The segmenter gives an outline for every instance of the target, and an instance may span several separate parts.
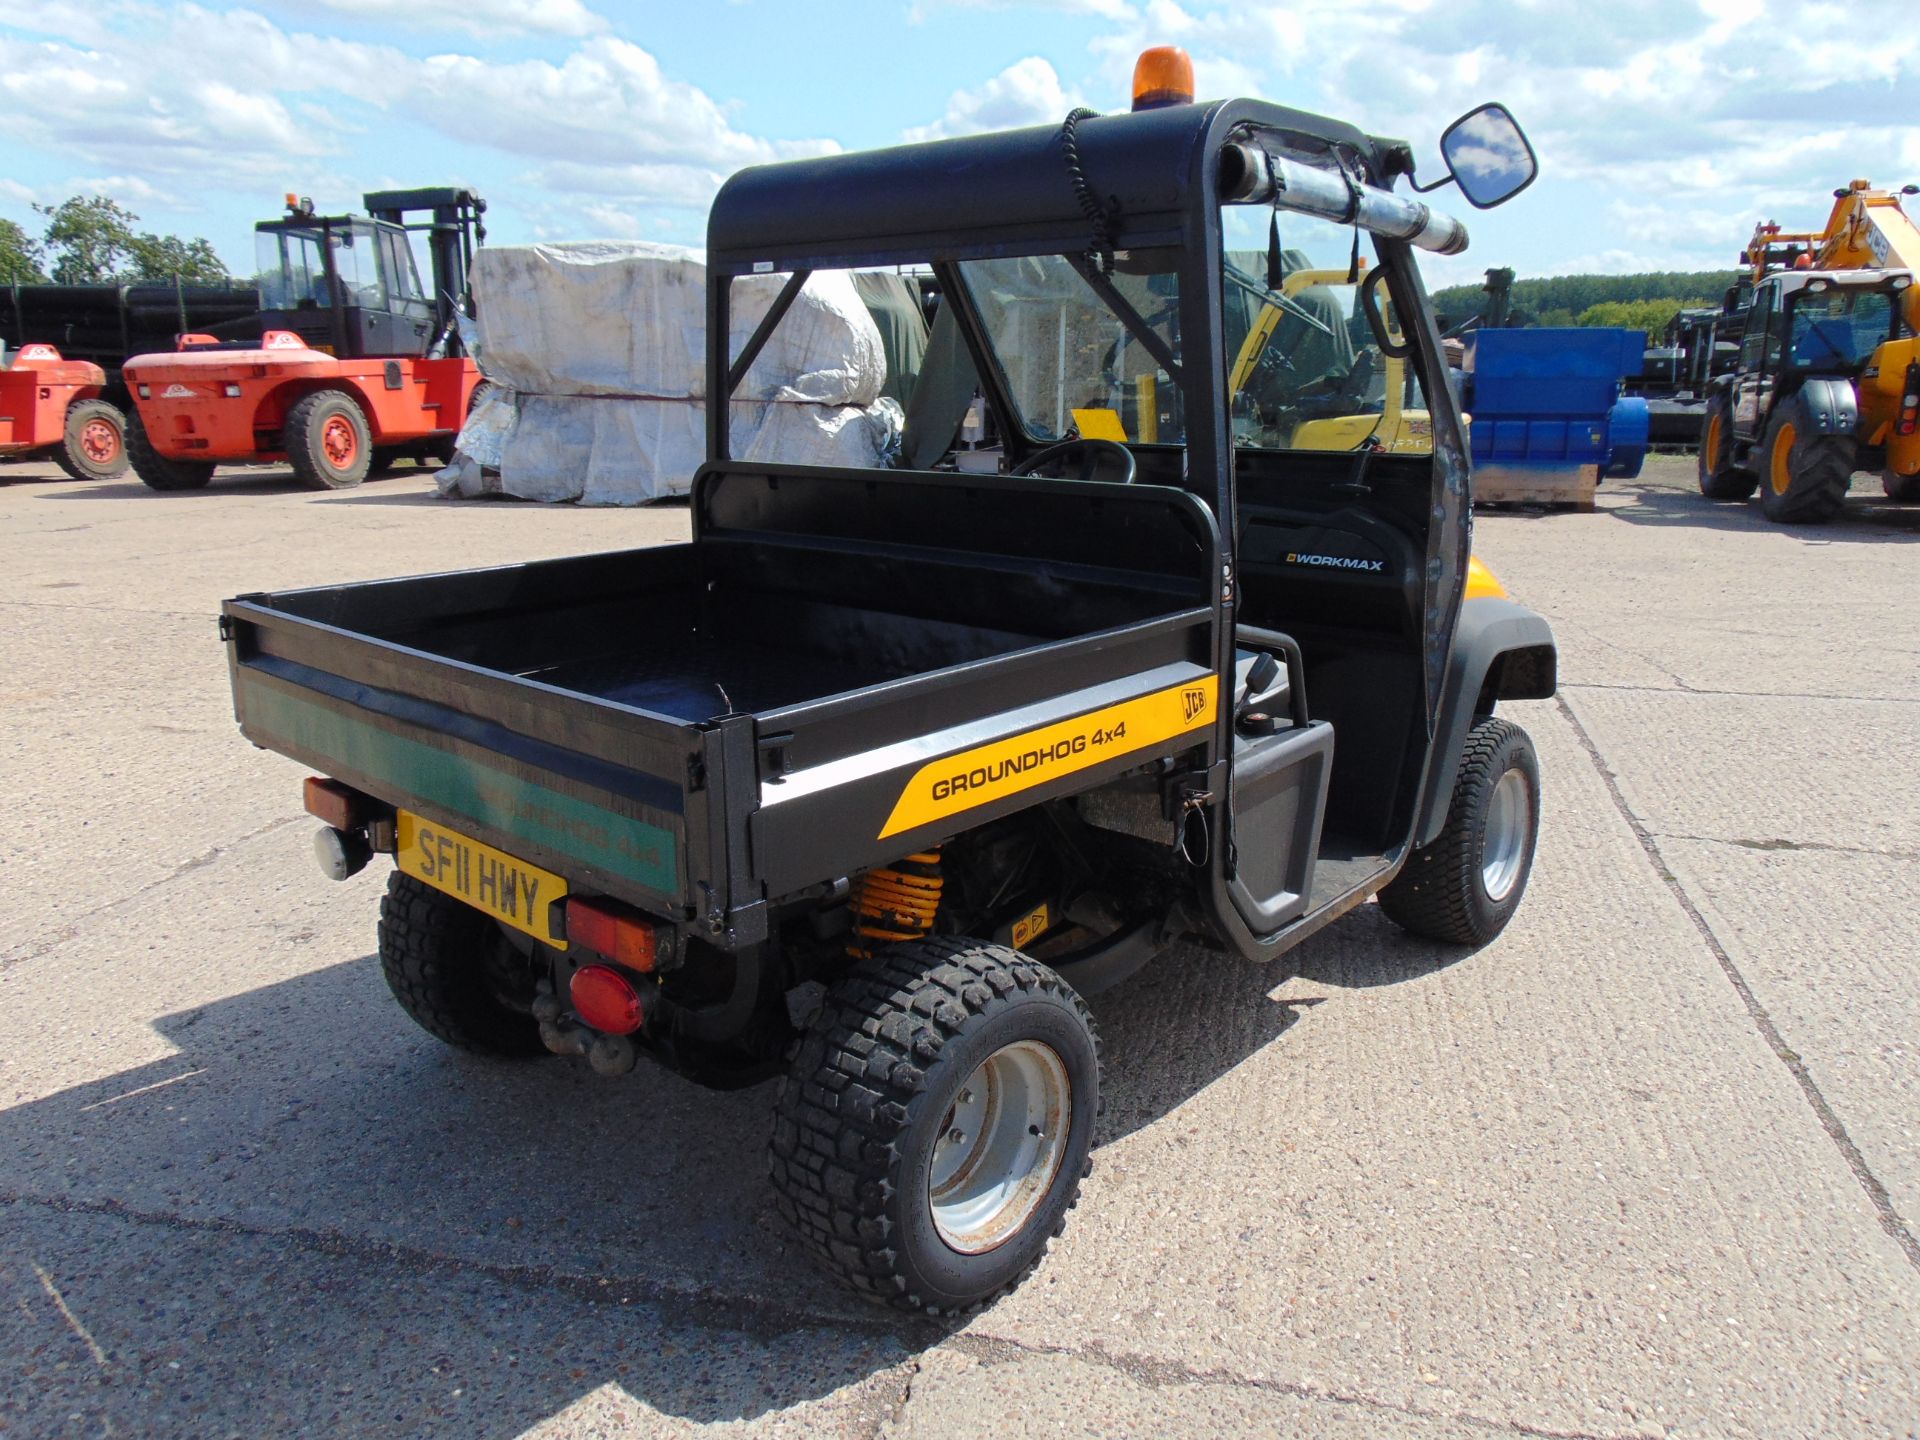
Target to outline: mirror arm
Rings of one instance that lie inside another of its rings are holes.
[[[1430,184],[1421,185],[1414,174],[1409,170],[1407,177],[1410,188],[1417,193],[1428,193],[1457,183],[1457,178],[1450,170],[1445,176]]]

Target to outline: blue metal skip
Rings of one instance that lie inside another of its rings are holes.
[[[1623,378],[1640,372],[1646,341],[1645,332],[1613,328],[1539,328],[1478,330],[1467,339],[1468,409],[1472,417],[1471,440],[1473,462],[1548,472],[1594,464],[1605,477],[1629,478],[1638,474],[1648,446],[1649,414],[1645,399],[1621,396]]]

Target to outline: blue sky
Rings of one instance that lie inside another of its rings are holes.
[[[270,0],[168,4],[147,0],[0,0],[0,215],[37,227],[30,203],[103,190],[137,210],[146,228],[207,236],[237,272],[250,268],[250,227],[293,188],[333,210],[355,209],[364,189],[457,181],[486,194],[493,241],[628,237],[699,243],[712,190],[738,166],[800,154],[1056,120],[1072,105],[1124,108],[1133,56],[1147,43],[1179,42],[1194,54],[1202,94],[1252,93],[1412,139],[1432,168],[1432,142],[1449,118],[1485,98],[1503,99],[1528,126],[1544,163],[1541,182],[1505,210],[1471,217],[1472,252],[1428,265],[1432,283],[1470,278],[1499,263],[1529,274],[1729,266],[1756,218],[1817,224],[1832,188],[1859,174],[1892,185],[1920,179],[1920,33],[1909,0],[1861,0],[1847,6],[1786,0],[1613,0],[1605,6],[1553,0],[1300,0],[1281,6],[1189,0],[930,0],[821,6],[766,0],[612,4],[591,0]]]

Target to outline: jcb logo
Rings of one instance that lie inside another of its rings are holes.
[[[1204,689],[1190,688],[1184,691],[1182,697],[1184,720],[1190,723],[1205,710],[1207,703],[1207,693]]]

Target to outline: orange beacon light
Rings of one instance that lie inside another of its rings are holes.
[[[1131,108],[1136,111],[1190,103],[1194,100],[1194,79],[1191,57],[1178,46],[1158,46],[1144,50],[1137,60],[1133,80]]]

